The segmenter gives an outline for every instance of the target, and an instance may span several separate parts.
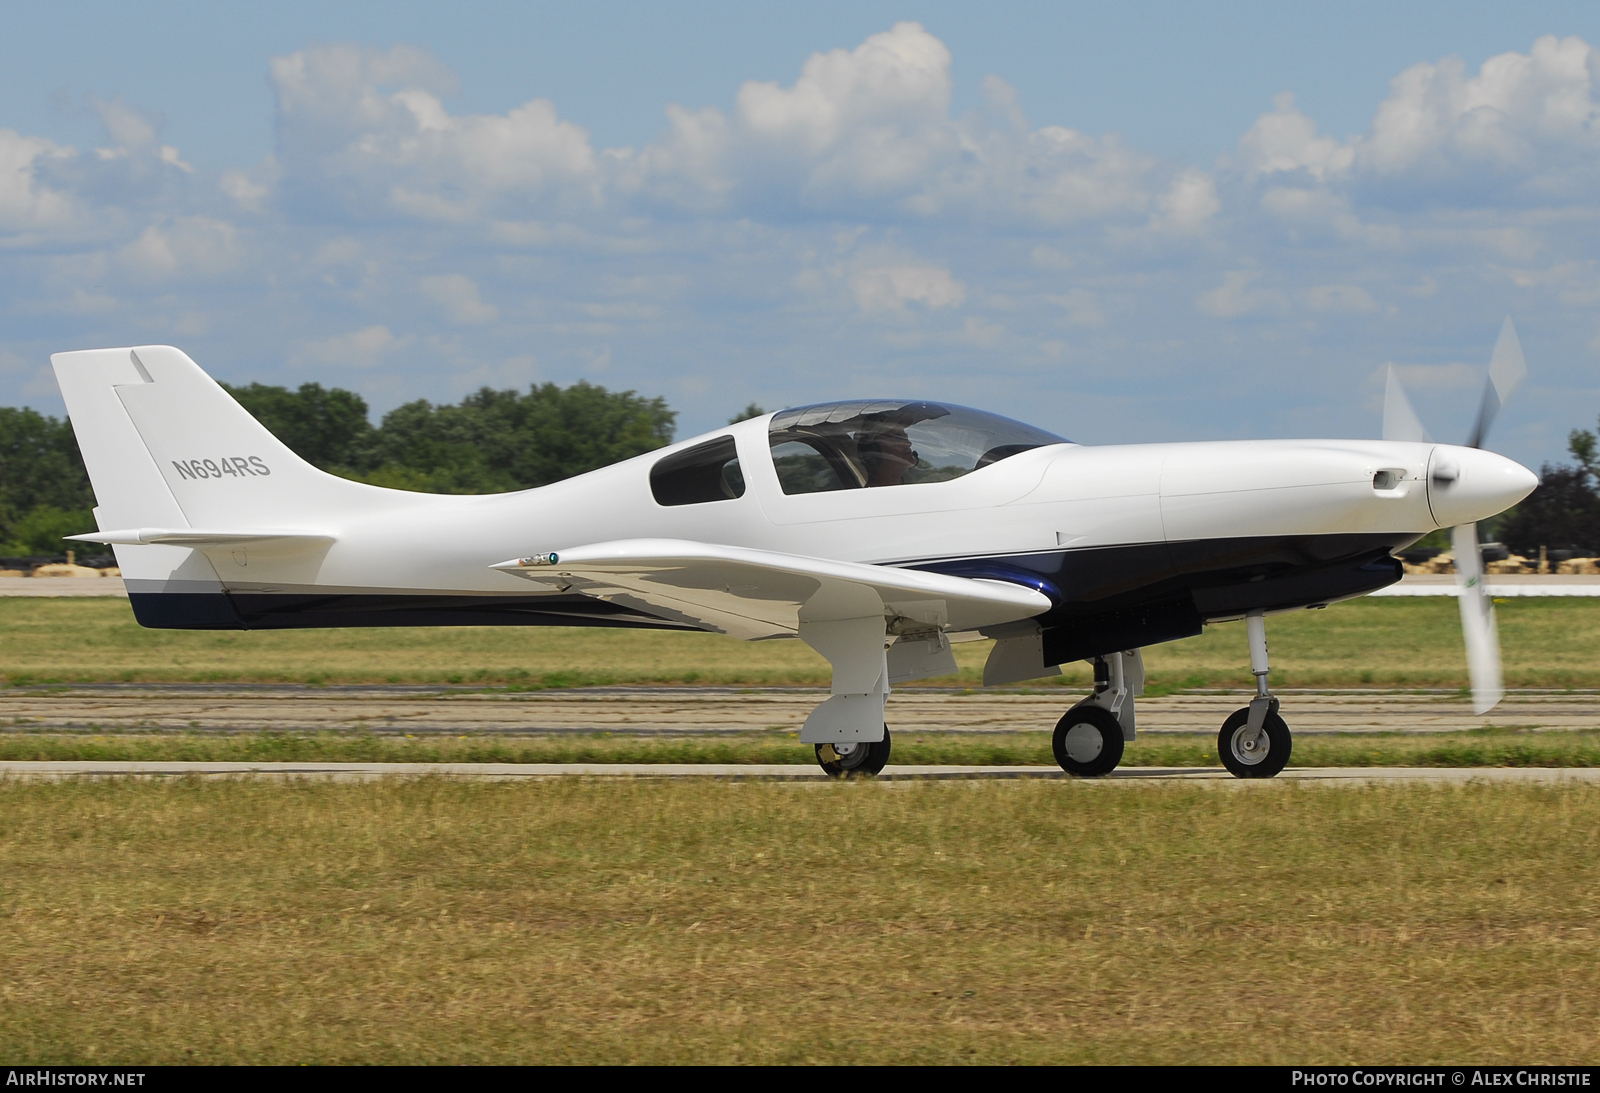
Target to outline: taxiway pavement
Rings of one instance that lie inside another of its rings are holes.
[[[380,734],[521,735],[608,733],[648,736],[796,731],[824,693],[821,689],[610,688],[512,693],[424,687],[348,687],[112,684],[49,688],[13,688],[0,693],[0,731],[215,732],[372,732]],[[1489,716],[1477,717],[1463,695],[1362,691],[1306,693],[1280,690],[1286,716],[1296,734],[1383,732],[1426,733],[1461,732],[1490,725],[1559,731],[1600,728],[1600,693],[1512,692]],[[1036,693],[899,689],[887,707],[890,729],[897,734],[924,732],[1005,733],[1047,731],[1081,694],[1065,688]],[[1143,698],[1138,705],[1140,733],[1214,733],[1226,716],[1249,700],[1248,691]]]
[[[828,782],[830,778],[813,765],[739,764],[587,764],[395,763],[104,761],[0,761],[0,780],[55,781],[74,779],[199,777],[209,779],[274,779],[363,782],[394,778],[443,777],[476,781],[545,780],[568,777],[613,778],[758,780],[796,782]],[[1428,783],[1449,784],[1600,784],[1600,768],[1295,768],[1290,767],[1275,780],[1355,785]],[[884,781],[999,779],[1069,780],[1059,768],[1039,766],[890,766],[876,777]],[[1101,784],[1169,782],[1262,785],[1265,781],[1235,779],[1222,768],[1119,768],[1106,778],[1083,781]]]

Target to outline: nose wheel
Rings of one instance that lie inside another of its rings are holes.
[[[1252,731],[1249,725],[1251,709],[1245,706],[1230,716],[1220,730],[1217,744],[1219,757],[1229,772],[1238,778],[1271,778],[1280,773],[1288,763],[1292,748],[1292,738],[1286,722],[1275,712],[1266,713],[1259,731]]]
[[[1292,745],[1292,739],[1287,725],[1278,712],[1279,702],[1271,693],[1267,682],[1270,669],[1263,611],[1252,611],[1245,618],[1252,673],[1256,678],[1257,696],[1249,705],[1229,716],[1220,730],[1217,744],[1219,757],[1228,771],[1237,778],[1271,778],[1280,773],[1289,761]]]
[[[831,776],[840,778],[855,774],[879,775],[887,763],[891,749],[890,732],[885,724],[883,739],[875,742],[864,741],[821,743],[814,746],[817,760],[823,771]]]

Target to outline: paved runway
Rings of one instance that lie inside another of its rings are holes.
[[[83,778],[160,778],[195,776],[211,779],[299,779],[366,782],[390,778],[445,777],[481,781],[545,780],[563,777],[754,780],[794,782],[825,782],[831,780],[815,766],[759,764],[555,764],[341,763],[304,762],[264,763],[132,761],[0,761],[0,780],[55,781]],[[1275,780],[1356,785],[1409,783],[1600,784],[1600,768],[1289,768]],[[877,778],[888,781],[999,779],[1069,779],[1059,768],[1036,766],[890,766]],[[1235,779],[1221,768],[1129,768],[1118,768],[1108,779],[1086,780],[1098,784],[1192,782],[1260,786],[1261,781]]]
[[[744,690],[728,688],[603,688],[506,694],[419,687],[341,687],[202,685],[99,685],[64,688],[16,688],[0,693],[0,730],[45,731],[368,731],[384,734],[552,734],[609,732],[636,735],[679,735],[795,731],[825,693],[819,689]],[[1283,693],[1283,713],[1296,734],[1384,732],[1428,733],[1464,731],[1489,725],[1530,726],[1556,731],[1600,728],[1600,693],[1513,693],[1487,717],[1475,717],[1466,699],[1454,694],[1396,694],[1391,692]],[[892,731],[1011,733],[1049,730],[1080,694],[1064,688],[1041,694],[906,690],[891,695],[887,717]],[[1243,692],[1142,698],[1138,706],[1140,733],[1211,733],[1250,696]]]
[[[0,596],[45,597],[76,596],[116,596],[126,598],[127,594],[124,582],[120,577],[82,578],[50,578],[0,577]]]

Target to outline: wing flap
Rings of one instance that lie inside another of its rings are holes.
[[[1031,617],[1048,610],[1052,602],[1039,591],[1009,583],[682,540],[638,539],[593,544],[557,553],[498,563],[491,567],[523,578],[622,603],[647,612],[750,640],[795,635],[801,621],[818,622],[878,616],[915,626],[962,631]]]

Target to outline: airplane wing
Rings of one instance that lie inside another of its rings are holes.
[[[893,567],[839,561],[682,540],[638,539],[608,542],[497,564],[491,567],[533,581],[619,603],[666,618],[749,640],[796,635],[801,621],[816,622],[883,616],[959,632],[1028,618],[1050,609],[1050,599],[1036,590],[1008,582],[966,578]]]
[[[281,529],[251,530],[220,530],[185,528],[131,528],[65,536],[69,540],[116,545],[139,545],[156,544],[189,546],[198,548],[284,541],[303,541],[309,543],[333,543],[336,537],[322,532]]]

